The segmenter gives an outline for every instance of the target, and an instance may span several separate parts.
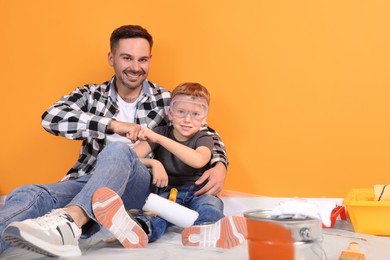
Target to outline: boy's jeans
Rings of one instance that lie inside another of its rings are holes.
[[[215,222],[219,220],[223,217],[223,208],[224,208],[222,200],[216,196],[204,194],[199,196],[195,196],[194,193],[201,188],[194,185],[185,185],[183,186],[169,186],[165,188],[159,189],[155,193],[165,198],[169,198],[169,193],[171,188],[175,188],[179,190],[178,191],[176,203],[180,204],[186,207],[196,211],[199,213],[199,217],[194,223],[194,225],[198,225]],[[133,214],[136,218],[144,222],[147,226],[149,230],[148,239],[149,237],[149,242],[155,241],[161,237],[169,226],[173,225],[166,220],[159,217],[152,217],[147,215],[137,214]]]
[[[140,162],[135,154],[128,145],[121,143],[112,143],[102,150],[98,157],[95,170],[88,175],[85,175],[77,179],[60,182],[55,184],[33,185],[26,185],[18,188],[9,194],[4,205],[0,210],[0,234],[1,236],[7,225],[14,221],[21,221],[26,219],[39,217],[47,213],[53,209],[66,207],[68,205],[76,205],[81,207],[93,221],[91,221],[83,227],[83,238],[87,238],[99,230],[99,226],[96,222],[92,209],[91,200],[93,194],[99,187],[107,187],[118,193],[121,197],[126,208],[141,209],[151,189],[151,178],[149,170]],[[10,246],[4,242],[0,236],[0,253]]]

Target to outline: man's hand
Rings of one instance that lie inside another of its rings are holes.
[[[219,162],[212,168],[204,172],[202,176],[195,182],[196,185],[200,185],[206,181],[208,181],[206,185],[194,194],[197,196],[204,194],[215,195],[215,196],[222,191],[227,171],[226,167],[223,163]]]
[[[110,130],[116,133],[129,139],[134,143],[138,140],[138,135],[141,129],[141,126],[137,124],[124,122],[113,120],[111,120],[108,126],[108,130]]]

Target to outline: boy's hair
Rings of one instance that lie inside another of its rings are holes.
[[[152,49],[153,43],[153,39],[146,29],[138,25],[123,25],[112,32],[110,39],[110,46],[111,52],[115,49],[121,39],[136,38],[142,38],[147,40],[150,46],[150,49]]]
[[[206,100],[208,106],[210,103],[210,94],[208,90],[202,85],[198,83],[194,82],[187,82],[179,85],[172,91],[171,99],[178,95],[185,95],[194,97],[203,98]]]

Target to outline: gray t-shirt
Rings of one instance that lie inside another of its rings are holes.
[[[148,142],[154,154],[154,158],[161,162],[164,166],[169,178],[168,183],[173,186],[189,184],[194,184],[197,179],[208,169],[210,168],[210,163],[207,163],[203,168],[197,169],[189,166],[182,161],[162,146],[158,144],[152,142]],[[176,139],[173,134],[173,126],[166,126],[162,127],[157,127],[152,130],[157,133],[167,137],[173,140],[191,148],[196,149],[197,147],[204,146],[209,148],[211,152],[214,146],[214,142],[211,136],[205,131],[200,131],[187,141],[181,142]]]

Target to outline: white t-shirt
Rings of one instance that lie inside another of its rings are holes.
[[[138,99],[131,103],[125,102],[118,94],[117,97],[117,103],[119,110],[119,111],[118,115],[113,118],[119,121],[133,123],[135,122],[135,115],[138,101],[140,97],[136,98]],[[133,143],[128,139],[115,133],[116,134],[107,135],[107,137],[106,141],[107,145],[113,142],[122,142],[127,143],[132,149],[138,141],[135,143]]]

